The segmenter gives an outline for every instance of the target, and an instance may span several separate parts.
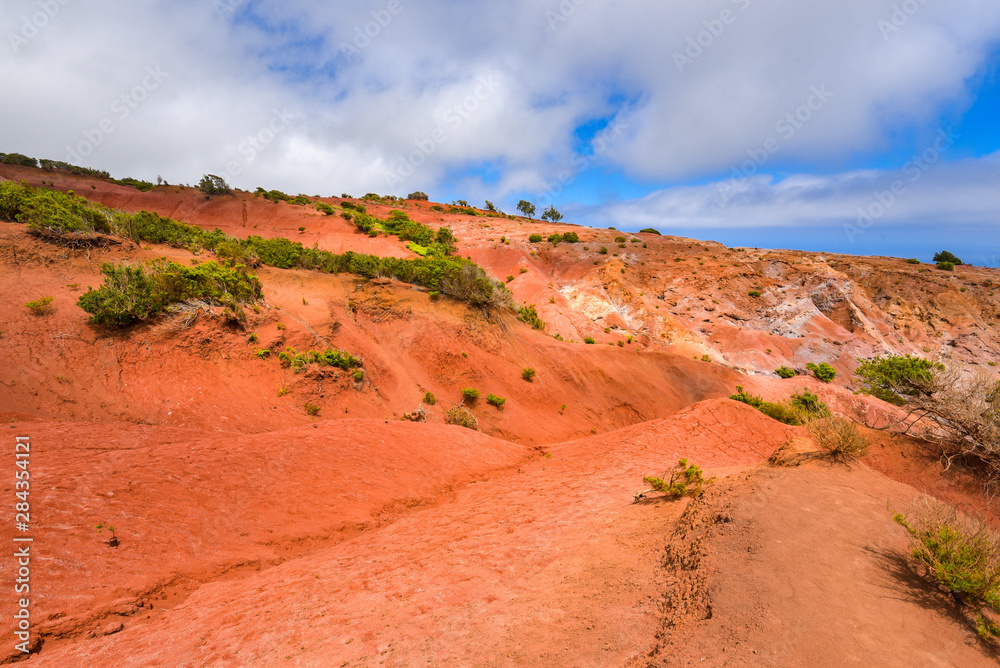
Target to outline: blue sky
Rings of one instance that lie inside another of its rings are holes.
[[[511,212],[520,198],[559,208],[570,222],[629,230],[648,227],[734,245],[922,257],[946,247],[981,264],[1000,264],[1000,63],[1000,5],[993,0],[733,0],[681,1],[513,0],[506,3],[394,0],[363,2],[215,0],[133,3],[123,1],[11,0],[0,9],[3,42],[0,150],[78,162],[120,175],[193,183],[205,172],[221,174],[234,185],[327,195],[425,191],[435,200],[492,201]]]

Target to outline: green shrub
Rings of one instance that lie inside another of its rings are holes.
[[[24,166],[29,167],[38,167],[39,165],[38,160],[18,153],[10,153],[8,154],[3,154],[0,160],[3,164]]]
[[[579,237],[576,232],[567,232],[562,235],[562,241],[569,243],[579,243]]]
[[[297,373],[303,370],[306,365],[313,364],[334,367],[345,370],[357,369],[362,366],[361,360],[350,354],[340,350],[329,348],[321,352],[312,350],[299,353],[295,348],[287,347],[285,351],[278,354],[278,359],[284,367],[291,368]]]
[[[603,246],[601,246],[598,252],[603,255],[607,255],[608,253],[608,248]]]
[[[506,278],[506,282],[509,283],[513,281],[515,277],[512,275],[508,275]]]
[[[536,370],[531,367],[527,367],[522,369],[521,376],[524,380],[531,382],[536,375]]]
[[[905,261],[909,264],[920,264],[920,260],[919,260],[915,258],[910,258]]]
[[[615,243],[622,244],[626,242],[627,241],[626,237],[622,236],[616,236],[615,239]]]
[[[548,236],[546,240],[554,245],[558,245],[563,239],[563,235],[555,233]]]
[[[427,403],[429,405],[436,405],[436,397],[433,392],[427,391],[424,395],[423,399],[423,403]]]
[[[209,198],[220,195],[232,193],[230,187],[222,177],[210,174],[204,174],[199,184],[199,189]]]
[[[112,179],[110,181],[119,185],[134,187],[136,189],[142,192],[146,192],[150,191],[155,187],[153,183],[129,177],[121,179]]]
[[[327,216],[332,215],[336,213],[336,209],[328,203],[322,202],[316,202],[315,206],[317,210]]]
[[[590,345],[596,344],[595,343],[595,339],[592,337],[587,336],[589,337],[584,337],[584,343]]]
[[[534,329],[544,331],[545,324],[540,318],[537,313],[536,306],[532,304],[533,305],[524,305],[518,309],[518,319],[532,326]]]
[[[319,414],[320,408],[318,405],[311,403],[307,402],[304,406],[306,413],[311,416],[315,416]]]
[[[105,282],[98,290],[90,289],[76,302],[82,309],[91,314],[90,323],[121,327],[155,316],[172,304],[192,300],[202,300],[211,303],[235,308],[244,303],[251,303],[262,299],[261,283],[242,265],[222,266],[212,261],[188,268],[162,258],[147,263],[145,271],[142,267],[106,263],[101,267]]]
[[[415,200],[428,201],[430,197],[425,193],[421,191],[416,191],[409,194],[406,199],[411,200]]]
[[[542,235],[537,233],[535,234],[531,234],[528,239],[530,243],[538,243],[542,241],[543,239]]]
[[[438,212],[444,212],[445,210],[443,206],[435,204],[435,205],[431,206],[431,209]]]
[[[945,261],[940,261],[936,263],[936,268],[940,270],[950,271],[954,271],[954,263]]]
[[[640,233],[644,233],[657,235],[661,235],[661,233],[657,230],[653,228],[646,228],[641,230],[640,229]]]
[[[785,379],[791,378],[796,376],[797,372],[793,369],[786,366],[781,367],[774,371],[780,378]]]
[[[491,393],[487,395],[487,403],[499,409],[502,408],[506,401],[506,398],[496,395]]]
[[[983,612],[988,609],[994,613],[1000,613],[1000,537],[985,522],[963,515],[939,502],[927,500],[908,516],[894,512],[894,521],[906,529],[916,546],[911,556],[926,566],[928,578],[951,594],[953,598],[972,614],[972,622],[981,638],[1000,637],[1000,628],[985,617]]]
[[[855,376],[861,381],[861,393],[873,396],[898,406],[904,405],[909,398],[917,397],[923,387],[930,383],[936,370],[943,370],[943,366],[912,355],[903,356],[892,355],[863,360],[854,372]]]
[[[756,290],[752,290],[748,292],[748,296],[755,298],[759,298],[760,297],[762,293],[760,291]]]
[[[461,392],[464,399],[468,400],[472,402],[478,399],[480,395],[479,390],[474,388],[463,388]]]
[[[361,369],[356,369],[352,372],[352,376],[355,382],[359,382],[359,383],[363,381],[365,377],[365,372]]]
[[[37,315],[42,315],[48,312],[51,308],[54,297],[50,296],[46,296],[36,300],[27,302],[25,306]]]
[[[933,256],[933,261],[936,263],[949,263],[955,266],[961,265],[963,264],[962,260],[949,251],[944,250],[937,253]]]
[[[745,393],[743,386],[737,386],[737,393],[730,396],[731,399],[745,403],[751,406],[767,416],[786,424],[794,426],[806,424],[815,419],[827,416],[829,413],[826,405],[819,401],[817,396],[809,393],[806,389],[802,394],[793,394],[789,401],[780,403],[764,401],[761,397]]]
[[[677,499],[687,496],[697,498],[703,494],[705,485],[711,482],[714,478],[706,481],[702,469],[693,463],[689,464],[688,459],[681,459],[675,467],[667,471],[660,477],[644,477],[644,483],[650,486],[653,491],[664,493],[668,498]],[[635,497],[640,498],[641,493]]]
[[[259,359],[265,359],[269,357],[271,353],[271,349],[258,349],[254,351],[254,355]]]
[[[827,363],[816,364],[811,362],[807,364],[807,369],[813,372],[817,379],[822,382],[829,383],[836,377],[837,371],[832,366]]]

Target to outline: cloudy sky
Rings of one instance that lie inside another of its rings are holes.
[[[739,245],[925,257],[946,246],[976,263],[1000,266],[1000,7],[996,0],[612,0],[509,0],[503,3],[448,0],[319,1],[211,0],[153,1],[5,0],[0,11],[1,149],[106,169],[115,175],[195,184],[203,173],[222,174],[233,186],[325,195],[426,191],[434,200],[491,201],[511,212],[520,198],[559,208],[570,222],[634,230],[647,227]]]

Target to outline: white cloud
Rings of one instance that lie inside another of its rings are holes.
[[[780,140],[780,158],[828,168],[890,144],[892,131],[912,126],[917,134],[933,131],[942,115],[961,111],[969,104],[968,81],[980,71],[1000,35],[1000,7],[994,0],[960,0],[946,4],[909,0],[917,8],[893,31],[880,26],[903,0],[845,3],[840,0],[715,0],[707,3],[574,0],[455,3],[442,0],[351,2],[219,0],[236,8],[222,19],[213,0],[139,3],[119,1],[12,0],[0,9],[0,34],[5,35],[0,70],[6,93],[0,100],[0,149],[62,159],[107,117],[115,126],[81,162],[123,175],[188,182],[237,162],[232,182],[247,189],[260,185],[310,193],[438,191],[465,164],[501,164],[500,182],[488,188],[474,179],[462,181],[469,193],[496,199],[520,190],[539,192],[571,158],[577,125],[622,109],[627,130],[602,157],[628,176],[653,182],[690,180],[729,170],[771,137]],[[160,67],[170,75],[122,120],[110,111],[114,100],[141,84],[146,66]],[[787,138],[776,129],[779,121],[806,103],[814,86],[825,86],[834,94]],[[276,108],[298,116],[248,161],[240,146],[267,127]],[[9,43],[41,3],[58,4],[61,9],[14,53]],[[407,178],[391,189],[385,174],[411,159],[438,127],[447,132]],[[699,189],[673,190],[666,210],[711,211]],[[454,109],[474,96],[484,77],[501,83],[455,124]],[[773,205],[807,206],[787,181],[768,190]],[[689,37],[708,45],[679,70],[674,55],[685,51]],[[613,95],[633,102],[612,104]],[[372,36],[355,42],[366,29]]]

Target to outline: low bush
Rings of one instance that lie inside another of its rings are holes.
[[[427,403],[429,405],[435,405],[437,400],[435,395],[431,391],[426,391],[423,398],[423,403]]]
[[[458,404],[448,409],[445,413],[445,423],[460,426],[474,430],[478,430],[478,420],[472,412],[462,404]]]
[[[764,414],[783,423],[794,426],[807,424],[813,420],[828,416],[829,411],[825,404],[819,401],[817,396],[805,390],[800,394],[793,394],[787,402],[773,402],[765,401],[760,397],[747,393],[742,386],[737,386],[737,393],[730,396],[731,399],[747,404]]]
[[[544,331],[545,327],[545,323],[540,318],[537,313],[536,307],[533,305],[524,305],[518,309],[518,319],[532,326],[534,329]]]
[[[928,578],[949,593],[953,599],[972,615],[972,622],[981,638],[1000,638],[1000,627],[985,617],[984,612],[989,611],[995,619],[1000,612],[1000,536],[982,521],[962,514],[937,501],[925,500],[907,515],[894,513],[894,521],[906,529],[915,545],[911,556],[926,567]]]
[[[306,413],[311,416],[315,416],[319,414],[320,408],[318,405],[311,403],[307,402],[304,406]]]
[[[537,243],[542,242],[543,238],[541,234],[531,234],[528,238],[529,242],[532,243]]]
[[[487,403],[499,409],[502,408],[506,401],[506,397],[499,396],[492,393],[487,395]]]
[[[756,290],[752,290],[747,293],[749,297],[758,298],[760,297],[762,293],[760,291]]]
[[[592,337],[587,336],[583,339],[585,344],[591,345],[595,344],[595,339]]]
[[[421,191],[416,191],[408,195],[406,199],[411,200],[415,200],[428,201],[430,197],[425,193]]]
[[[297,373],[303,370],[307,364],[317,364],[321,366],[329,366],[347,370],[355,369],[362,366],[361,360],[346,352],[329,348],[322,352],[312,351],[297,352],[295,348],[289,347],[284,351],[278,354],[278,358],[282,365],[292,369]]]
[[[849,420],[834,416],[812,422],[808,425],[808,429],[818,445],[829,452],[834,459],[842,461],[849,461],[861,458],[866,452],[869,446],[869,442],[858,430],[856,425]]]
[[[242,265],[223,266],[211,261],[188,268],[162,258],[147,263],[145,269],[140,266],[102,264],[103,284],[98,290],[90,289],[76,302],[82,309],[91,314],[90,323],[121,327],[155,316],[172,304],[194,300],[199,300],[236,309],[242,304],[255,302],[262,299],[261,282]]]
[[[336,213],[336,209],[332,206],[324,202],[316,202],[315,206],[317,210],[325,215],[332,215]]]
[[[463,388],[461,392],[464,399],[472,402],[478,399],[480,395],[479,390],[474,388]]]
[[[527,367],[522,369],[521,376],[524,380],[531,382],[536,375],[536,370],[531,367]]]
[[[910,258],[905,261],[909,264],[920,264],[920,260],[915,258]]]
[[[911,398],[917,397],[925,386],[931,382],[935,371],[943,370],[943,366],[913,355],[901,356],[890,355],[885,357],[881,357],[862,360],[855,372],[856,378],[861,381],[861,392],[878,398],[901,407]]]
[[[664,493],[668,498],[677,499],[685,497],[700,497],[704,492],[704,486],[715,479],[705,480],[703,472],[701,468],[685,459],[681,459],[676,466],[663,473],[661,477],[648,476],[643,479],[645,484],[649,485],[652,491]],[[640,492],[636,497],[637,499],[644,493]]]
[[[781,378],[786,379],[794,377],[797,375],[796,371],[786,366],[781,367],[774,371]]]
[[[962,265],[963,261],[952,253],[946,250],[944,250],[937,253],[933,256],[933,260],[935,263],[939,263],[943,262],[952,264],[954,266]]]
[[[661,233],[657,230],[653,228],[646,228],[641,230],[640,229],[640,233],[644,233],[657,235],[661,235]]]
[[[199,189],[209,198],[219,195],[227,194],[231,193],[231,189],[224,179],[216,175],[208,174],[204,174],[199,184]]]
[[[608,248],[603,246],[601,246],[598,252],[603,255],[609,254],[608,253]]]
[[[615,243],[621,244],[626,242],[627,241],[626,237],[622,236],[616,236],[615,239]]]
[[[0,160],[3,164],[24,166],[29,167],[38,167],[39,165],[38,160],[18,153],[10,153],[8,154],[0,154]]]
[[[52,296],[46,296],[36,300],[26,302],[25,306],[37,315],[42,315],[51,310],[54,297]]]
[[[950,271],[954,271],[954,263],[945,261],[940,261],[936,263],[936,268],[940,270]]]
[[[837,371],[830,365],[824,362],[819,364],[811,363],[807,363],[807,369],[813,372],[817,379],[825,383],[831,382],[837,376]]]

